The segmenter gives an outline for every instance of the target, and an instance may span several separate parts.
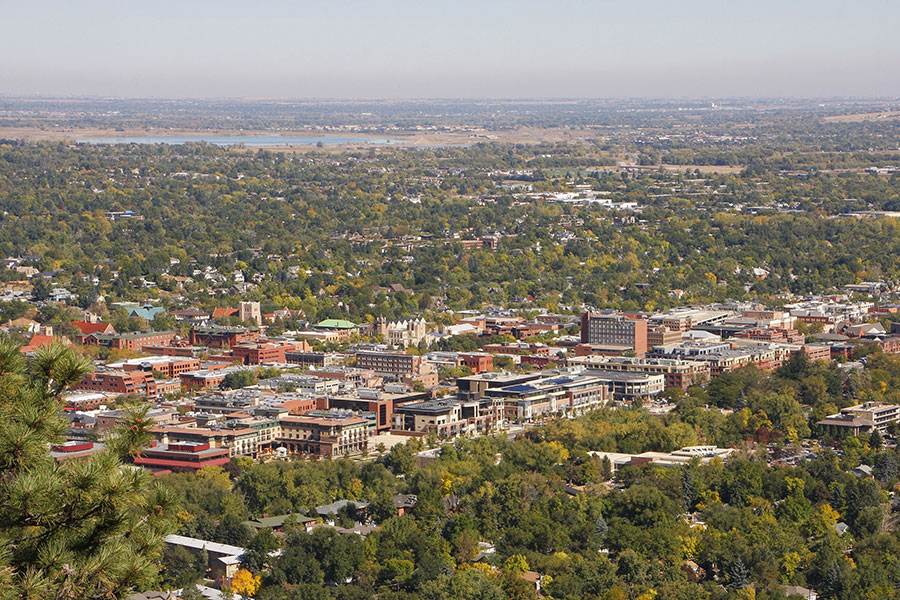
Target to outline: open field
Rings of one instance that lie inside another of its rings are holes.
[[[855,123],[868,121],[891,120],[900,118],[900,111],[881,111],[883,112],[860,113],[856,113],[824,117],[824,121],[829,122]]]
[[[361,133],[353,129],[280,131],[230,130],[226,129],[204,130],[137,128],[122,129],[87,127],[83,128],[65,127],[3,127],[0,122],[0,138],[34,141],[73,141],[86,138],[101,138],[158,136],[229,136],[278,135],[287,137],[320,136],[351,137],[376,140],[388,137],[414,147],[472,145],[482,142],[515,143],[533,144],[548,142],[577,142],[591,136],[589,131],[566,128],[521,128],[510,130],[491,131],[467,128],[459,131],[424,131],[412,130],[388,131],[376,133]],[[305,151],[315,147],[272,145],[271,149],[295,151]],[[342,145],[328,145],[332,149],[343,149],[356,145],[349,143]],[[267,146],[254,146],[260,148]]]

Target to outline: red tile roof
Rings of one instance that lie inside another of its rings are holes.
[[[55,342],[62,343],[66,345],[70,343],[68,339],[55,336],[49,336],[41,334],[34,334],[27,345],[21,347],[20,352],[27,354],[33,352],[39,348],[44,346],[48,346]]]
[[[215,308],[212,314],[212,319],[220,316],[231,316],[239,314],[239,308]]]
[[[71,324],[80,330],[82,334],[87,335],[94,333],[114,333],[115,331],[110,324],[104,323],[94,323],[83,321],[72,321]],[[111,331],[106,331],[108,327]]]

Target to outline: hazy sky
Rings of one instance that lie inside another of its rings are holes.
[[[153,97],[280,97],[305,98],[729,96],[900,96],[900,2],[893,0],[619,0],[615,2],[559,0],[408,0],[0,0],[0,94],[101,95]]]

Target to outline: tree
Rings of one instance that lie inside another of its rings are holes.
[[[205,600],[205,598],[201,592],[195,584],[192,584],[183,588],[180,596],[181,600]]]
[[[143,449],[149,446],[153,439],[152,429],[157,423],[148,416],[151,405],[145,402],[132,402],[123,407],[123,415],[116,429],[116,434],[109,442],[110,449],[116,453],[122,461],[132,461],[140,454]]]
[[[883,446],[883,441],[882,436],[879,430],[876,427],[871,433],[869,437],[869,444],[871,449],[875,451],[880,450]]]
[[[254,596],[261,586],[262,579],[260,575],[254,575],[248,570],[242,568],[237,570],[232,579],[231,585],[231,589],[234,593],[250,597]]]
[[[743,562],[740,558],[736,558],[734,562],[727,568],[728,580],[728,586],[733,589],[738,590],[747,586],[750,582],[750,573]]]
[[[608,481],[612,476],[612,466],[611,461],[607,455],[604,455],[601,462],[601,473],[604,481]]]
[[[256,383],[257,379],[256,375],[253,371],[247,370],[241,370],[228,373],[222,382],[221,387],[228,389],[239,389]]]
[[[32,287],[32,294],[37,301],[44,301],[49,297],[51,289],[49,282],[43,277],[37,277],[33,280]]]
[[[520,554],[515,554],[508,557],[504,563],[504,567],[503,568],[504,572],[513,575],[520,575],[529,570],[529,566],[525,557]]]
[[[67,424],[60,416],[60,394],[90,371],[90,363],[76,352],[56,344],[39,349],[27,363],[15,345],[5,342],[0,344],[0,470],[5,474],[0,483],[0,541],[4,550],[0,558],[0,595],[11,598],[107,598],[124,596],[130,589],[155,582],[159,572],[154,560],[162,543],[162,536],[171,531],[176,508],[172,494],[160,486],[147,472],[123,467],[115,452],[100,451],[84,461],[67,461],[57,464],[48,453],[48,444],[59,442]]]

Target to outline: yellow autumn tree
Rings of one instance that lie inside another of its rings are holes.
[[[235,593],[245,597],[252,597],[259,589],[261,585],[261,574],[254,575],[249,571],[245,569],[239,569],[232,579],[231,586],[231,590]]]

